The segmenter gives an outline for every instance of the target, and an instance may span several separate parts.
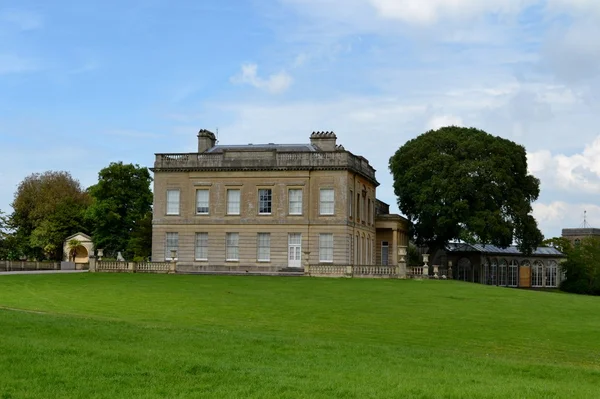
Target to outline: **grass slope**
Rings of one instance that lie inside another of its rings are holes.
[[[0,276],[0,398],[191,398],[195,397],[232,398],[590,398],[600,397],[600,300],[596,298],[498,288],[458,282],[247,277],[102,274]]]

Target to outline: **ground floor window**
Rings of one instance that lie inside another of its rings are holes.
[[[497,260],[493,259],[490,266],[490,271],[488,279],[488,284],[491,285],[497,285],[497,271],[498,267]]]
[[[179,234],[175,232],[170,232],[166,233],[165,256],[165,260],[173,260],[172,255],[174,249],[175,252],[175,258],[176,260],[179,256],[178,251]]]
[[[319,234],[319,262],[333,262],[333,234],[329,233]]]
[[[195,254],[195,259],[203,261],[208,260],[208,233],[204,232],[205,233],[196,233]]]
[[[533,264],[531,271],[532,285],[532,287],[542,287],[543,285],[543,280],[544,276],[543,271],[543,263],[540,261],[535,261]]]
[[[516,260],[512,260],[509,265],[508,270],[508,286],[513,287],[517,287],[518,283],[518,269],[519,271],[518,263]]]
[[[502,259],[499,264],[498,283],[498,285],[502,286],[506,286],[507,284],[507,280],[508,264],[506,260]]]
[[[546,286],[549,287],[557,287],[557,283],[558,265],[556,261],[549,261],[546,268]]]
[[[471,270],[471,261],[467,258],[460,258],[457,264],[458,272],[457,279],[463,281],[472,281]]]
[[[257,260],[259,261],[266,262],[270,261],[270,233],[258,233],[257,238]]]
[[[382,241],[381,244],[381,255],[382,265],[387,266],[389,263],[389,243],[386,241]]]
[[[226,261],[239,261],[239,233],[226,233]]]

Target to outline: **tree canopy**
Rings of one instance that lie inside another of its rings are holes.
[[[567,278],[561,283],[561,290],[574,293],[594,295],[600,295],[600,239],[596,237],[586,237],[581,239],[578,245],[566,247],[567,261],[560,265]]]
[[[25,178],[18,186],[12,205],[14,211],[10,217],[10,225],[14,230],[13,245],[20,254],[31,258],[61,260],[63,256],[63,241],[75,231],[85,231],[84,220],[84,213],[90,202],[88,194],[81,188],[80,183],[67,172],[63,171],[48,171],[40,174],[33,174]]]
[[[120,250],[127,259],[145,257],[149,256],[151,251],[151,209],[153,197],[150,187],[152,179],[147,168],[136,165],[119,162],[111,164],[99,172],[99,180],[97,184],[89,187],[88,192],[94,200],[88,211],[88,219],[93,228],[93,237],[96,248],[103,248],[106,257],[115,257]]]
[[[479,129],[452,126],[429,131],[406,143],[389,159],[389,168],[394,178],[394,189],[400,209],[412,223],[413,234],[416,244],[440,249],[453,239],[507,247],[515,241],[522,252],[529,253],[544,240],[532,215],[532,202],[539,197],[539,180],[527,172],[527,160],[525,148],[509,140],[491,135]]]

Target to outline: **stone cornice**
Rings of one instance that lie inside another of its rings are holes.
[[[225,151],[224,153],[212,154],[199,153],[179,154],[156,154],[154,166],[151,171],[158,172],[235,171],[288,171],[311,170],[348,170],[359,174],[374,184],[379,185],[375,177],[375,170],[364,157],[356,156],[347,151],[323,152],[293,152],[259,151],[255,152],[247,151]]]

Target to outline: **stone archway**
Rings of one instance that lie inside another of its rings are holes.
[[[460,259],[459,259],[457,263],[457,280],[466,281],[471,282],[473,278],[472,275],[472,266],[471,262],[468,258],[464,257]]]
[[[69,242],[72,240],[76,240],[80,242],[80,245],[74,250],[76,251],[74,263],[79,266],[89,263],[89,255],[94,253],[95,248],[93,243],[91,237],[83,233],[78,233],[73,235],[66,238],[63,245],[63,260],[68,261],[72,261],[70,254],[71,249],[69,246]]]
[[[88,263],[89,261],[89,255],[88,251],[83,245],[79,245],[75,250],[75,259],[71,259],[77,264],[78,263]]]

